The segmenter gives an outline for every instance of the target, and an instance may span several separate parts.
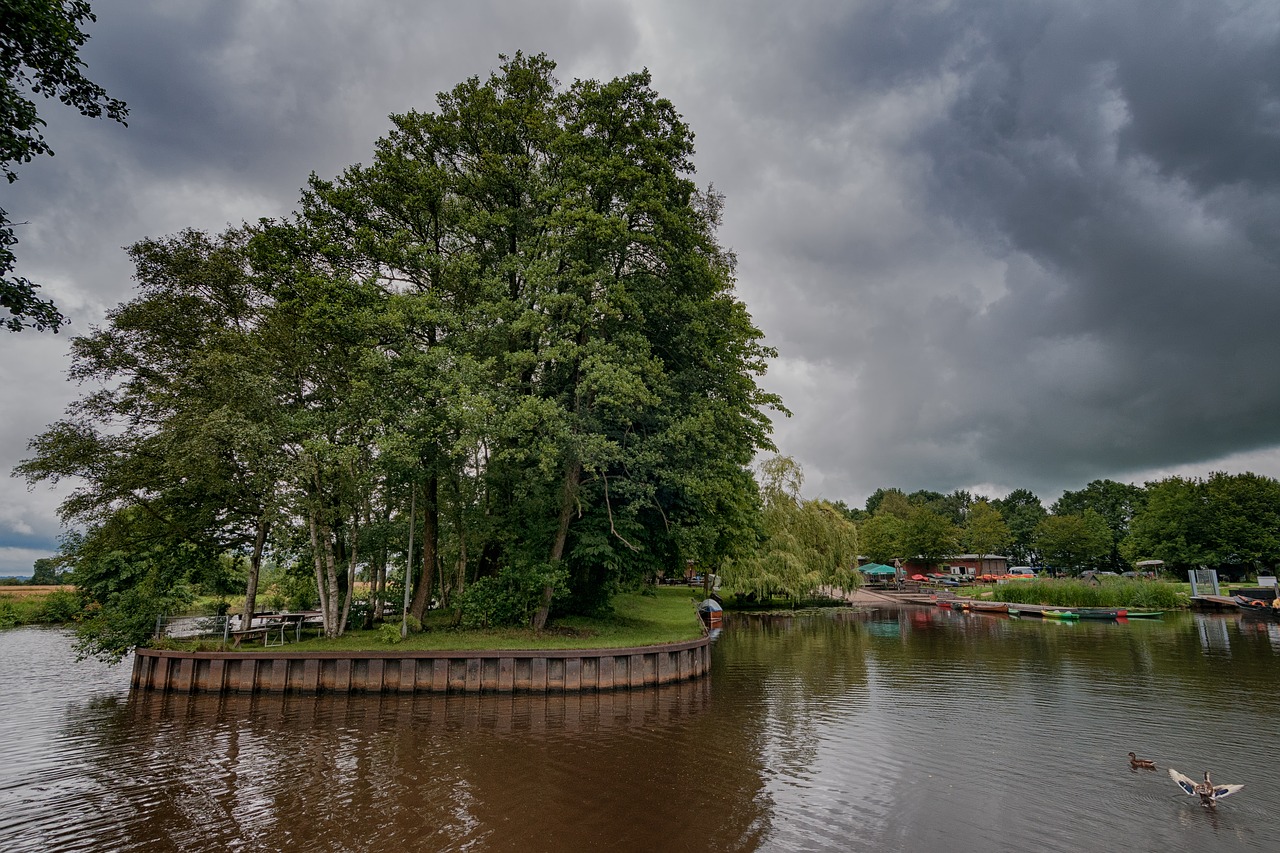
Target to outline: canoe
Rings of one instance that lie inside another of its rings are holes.
[[[1001,613],[1009,613],[1009,607],[1008,603],[998,602],[972,601],[969,607],[976,612]]]
[[[1126,613],[1126,618],[1130,619],[1137,618],[1161,618],[1165,611],[1160,610],[1146,611],[1129,609]]]
[[[1081,618],[1076,612],[1068,610],[1046,609],[1040,613],[1044,618],[1051,619],[1056,619],[1064,621],[1076,621]]]
[[[1027,607],[1023,606],[1009,605],[1008,612],[1010,616],[1034,616],[1038,617],[1043,615],[1043,611],[1038,607]]]
[[[1074,612],[1078,614],[1081,619],[1113,620],[1127,617],[1128,613],[1127,609],[1123,608],[1088,607],[1086,608],[1076,608]]]

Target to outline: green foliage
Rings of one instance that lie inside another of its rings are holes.
[[[29,581],[30,585],[56,585],[62,583],[67,572],[59,558],[39,558],[34,561],[33,573]]]
[[[1146,507],[1133,518],[1130,537],[1124,552],[1133,559],[1162,559],[1171,567],[1251,565],[1273,567],[1280,563],[1280,481],[1251,473],[1236,475],[1215,472],[1206,480],[1172,477],[1147,485]]]
[[[1061,571],[1076,573],[1105,562],[1112,549],[1112,535],[1104,519],[1094,509],[1086,509],[1081,515],[1052,515],[1042,520],[1037,526],[1035,545],[1046,565]]]
[[[553,567],[547,563],[528,567],[505,567],[498,576],[482,578],[472,583],[458,599],[457,604],[461,612],[461,624],[468,628],[508,627],[529,625],[542,600],[544,589],[549,586],[553,589],[553,597],[563,597],[567,591],[567,573],[563,567]]]
[[[1009,548],[1009,556],[1016,564],[1035,565],[1040,563],[1040,557],[1035,546],[1036,529],[1047,513],[1040,500],[1034,493],[1026,489],[1015,489],[1004,498],[993,501],[992,505],[999,510],[1003,519],[1008,526],[1012,541]]]
[[[19,610],[17,602],[7,598],[0,598],[0,629],[10,628],[20,624],[25,624],[26,622]]]
[[[845,588],[855,588],[859,583],[856,565],[858,546],[858,528],[832,504],[819,500],[802,500],[799,493],[804,478],[800,466],[788,457],[775,457],[763,463],[761,470],[762,520],[763,537],[755,551],[727,562],[721,574],[726,591],[748,594],[764,599],[779,595],[794,599],[810,596],[819,586],[828,584]]]
[[[1053,515],[1083,515],[1086,510],[1093,510],[1105,521],[1110,533],[1109,554],[1106,559],[1098,559],[1095,564],[1097,568],[1118,571],[1127,569],[1127,562],[1121,554],[1121,546],[1129,534],[1132,520],[1146,505],[1147,493],[1142,487],[1105,480],[1095,480],[1079,491],[1067,491],[1051,508]]]
[[[7,628],[19,625],[42,624],[68,624],[76,621],[81,617],[82,602],[78,594],[70,590],[56,590],[43,595],[24,596],[15,598],[0,595],[0,628]]]
[[[312,179],[297,215],[212,235],[191,231],[131,246],[139,293],[110,312],[106,326],[74,341],[72,377],[97,386],[32,443],[33,455],[17,469],[32,483],[74,478],[84,486],[62,504],[62,518],[103,543],[74,559],[77,575],[117,552],[127,565],[116,586],[90,593],[103,610],[141,605],[121,592],[149,583],[148,599],[187,585],[225,595],[234,581],[249,590],[262,557],[309,566],[306,591],[263,580],[264,601],[298,606],[318,597],[329,636],[341,634],[340,606],[359,574],[399,561],[414,530],[414,613],[434,595],[467,589],[458,606],[471,624],[522,624],[549,595],[559,614],[604,612],[613,593],[691,559],[712,568],[749,550],[759,528],[760,498],[749,465],[759,450],[771,448],[768,409],[786,410],[756,383],[774,353],[734,292],[734,257],[717,239],[724,199],[692,183],[693,134],[673,105],[653,90],[648,72],[560,87],[547,57],[516,54],[486,79],[471,78],[438,97],[436,111],[397,114],[368,166],[354,166],[332,180]],[[830,563],[836,545],[804,541]]]
[[[382,643],[395,644],[399,644],[403,639],[401,635],[401,625],[398,623],[389,623],[384,623],[377,627],[376,634],[378,641]]]
[[[1012,603],[1041,604],[1065,607],[1122,607],[1151,610],[1168,610],[1186,607],[1189,602],[1188,596],[1171,585],[1160,582],[1110,578],[1100,584],[1068,579],[1022,581],[998,585],[993,596],[997,600]]]
[[[1004,554],[1012,540],[1012,535],[999,510],[983,499],[971,505],[966,516],[963,532],[964,547],[970,552],[980,555],[991,554]]]
[[[71,623],[80,617],[83,605],[80,595],[72,590],[55,590],[43,597],[37,621],[51,623]]]

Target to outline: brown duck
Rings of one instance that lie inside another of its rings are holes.
[[[1129,752],[1128,755],[1132,769],[1156,769],[1156,763],[1152,760],[1138,758],[1134,752]]]

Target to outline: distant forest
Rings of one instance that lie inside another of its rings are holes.
[[[835,501],[834,506],[858,526],[860,553],[877,562],[886,563],[911,556],[937,562],[960,553],[1001,554],[1018,564],[1052,568],[1073,575],[1089,570],[1124,572],[1144,560],[1162,560],[1172,572],[1205,565],[1234,577],[1276,567],[1280,560],[1280,481],[1262,475],[1215,473],[1206,478],[1171,477],[1140,486],[1103,479],[1066,493],[1047,508],[1031,490],[1018,489],[998,500],[959,490],[946,494],[924,490],[909,493],[893,488],[878,489],[860,510]]]

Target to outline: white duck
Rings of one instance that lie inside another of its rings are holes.
[[[1243,788],[1243,784],[1216,784],[1212,782],[1209,771],[1204,771],[1204,782],[1197,782],[1171,768],[1167,771],[1173,780],[1188,796],[1198,796],[1202,804],[1209,808],[1215,808],[1217,800],[1230,796]]]

